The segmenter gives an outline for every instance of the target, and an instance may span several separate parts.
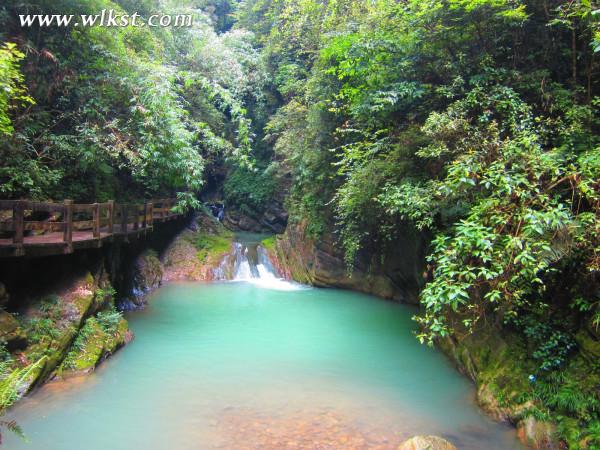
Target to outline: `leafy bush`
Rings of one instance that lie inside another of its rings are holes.
[[[277,184],[275,170],[273,166],[263,170],[253,169],[239,166],[232,169],[226,180],[224,186],[224,192],[225,202],[227,206],[236,207],[247,213],[260,213],[264,211],[273,198]]]
[[[60,335],[60,331],[56,328],[55,323],[51,318],[31,318],[27,324],[27,331],[28,339],[31,343],[35,344],[43,342],[48,342],[58,338]]]
[[[96,315],[96,320],[106,333],[110,334],[114,334],[116,331],[120,322],[123,318],[122,313],[114,309],[100,312]]]

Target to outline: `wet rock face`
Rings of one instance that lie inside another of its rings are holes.
[[[163,273],[162,281],[211,281],[214,275],[213,269],[218,266],[223,257],[230,251],[233,235],[215,218],[205,214],[198,214],[191,225],[173,239],[162,255],[161,260]]]
[[[163,274],[163,267],[157,253],[152,250],[147,250],[135,259],[133,281],[132,294],[129,298],[122,301],[120,307],[124,310],[131,310],[144,305],[144,297],[162,284]]]
[[[410,233],[390,246],[385,255],[370,255],[366,252],[359,255],[353,270],[349,275],[344,259],[342,250],[331,233],[324,233],[316,240],[306,236],[306,222],[288,226],[284,235],[278,239],[274,259],[277,266],[287,277],[297,281],[325,287],[338,287],[355,290],[385,298],[413,304],[418,304],[418,293],[424,281],[425,241],[422,237],[414,236]]]
[[[398,450],[457,450],[455,446],[446,440],[442,438],[435,436],[416,436],[408,440],[398,447]]]
[[[0,307],[4,307],[8,302],[10,298],[8,293],[4,284],[0,282]]]
[[[148,291],[159,287],[162,281],[163,272],[161,264],[157,254],[155,252],[147,250],[136,260],[136,275],[134,280],[136,288],[141,290]]]
[[[554,437],[556,430],[554,426],[550,423],[536,420],[534,417],[527,417],[520,422],[517,431],[519,437],[521,441],[536,450],[557,450],[562,448],[559,443],[557,443]]]
[[[272,202],[263,213],[257,213],[251,214],[233,209],[226,209],[223,223],[230,229],[244,231],[254,232],[261,233],[259,232],[282,233],[285,231],[288,221],[288,213],[280,202]]]

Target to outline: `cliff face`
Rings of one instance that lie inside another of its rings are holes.
[[[197,214],[188,227],[176,236],[160,255],[165,281],[209,281],[213,279],[213,268],[217,266],[222,258],[231,251],[233,234],[212,216],[204,214]]]
[[[288,278],[301,282],[323,287],[336,287],[355,290],[384,298],[412,304],[418,304],[418,293],[424,281],[425,240],[408,230],[404,237],[390,244],[383,255],[369,255],[364,252],[358,255],[357,261],[352,271],[348,271],[341,250],[336,243],[335,236],[326,232],[317,240],[307,235],[305,221],[297,224],[290,224],[283,235],[279,237],[270,252],[280,272]]]

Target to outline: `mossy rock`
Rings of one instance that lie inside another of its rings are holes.
[[[222,256],[231,250],[232,241],[233,235],[216,235],[197,233],[190,237],[191,242],[197,250],[197,257],[200,262],[209,264],[217,262]]]
[[[261,241],[261,244],[267,251],[272,252],[276,252],[277,240],[276,236],[272,236],[270,237],[265,239]]]
[[[147,292],[160,286],[163,275],[163,269],[157,253],[152,250],[147,250],[140,255],[136,260],[135,267],[134,283],[137,290],[141,292]]]
[[[88,373],[94,370],[96,366],[108,356],[124,345],[128,340],[129,329],[127,321],[123,318],[121,318],[115,330],[111,332],[107,331],[94,317],[88,319],[79,334],[66,357],[57,371],[57,377],[66,377],[74,375]]]
[[[553,424],[535,419],[536,418],[530,416],[519,422],[517,432],[521,441],[532,448],[538,450],[552,450],[558,448],[556,444],[556,428]]]
[[[457,450],[455,446],[448,441],[440,437],[436,436],[416,436],[406,441],[398,447],[398,450]]]
[[[27,344],[27,337],[25,331],[20,325],[19,321],[11,314],[5,311],[0,310],[0,340],[5,342],[9,351],[25,348]]]

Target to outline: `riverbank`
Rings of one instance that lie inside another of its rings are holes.
[[[0,260],[0,302],[3,308],[0,312],[0,338],[5,344],[2,357],[9,360],[13,368],[25,367],[36,362],[41,362],[29,375],[20,389],[21,395],[47,382],[90,373],[105,360],[135,338],[121,312],[143,307],[147,295],[167,281],[178,280],[211,280],[211,270],[230,249],[232,235],[210,216],[201,213],[162,228],[149,239],[129,245],[114,243],[99,249],[92,249],[69,255],[30,259]]]
[[[437,345],[453,362],[459,371],[472,380],[477,386],[477,403],[492,419],[513,425],[521,441],[533,449],[548,450],[567,448],[565,437],[572,435],[571,448],[590,448],[586,439],[577,442],[578,420],[593,410],[600,380],[600,373],[597,363],[600,353],[597,330],[589,323],[580,327],[574,337],[575,354],[571,354],[568,363],[548,381],[536,379],[534,374],[540,369],[531,355],[535,342],[512,329],[490,321],[478,327],[473,334],[462,331],[460,321],[453,321],[455,334],[437,341]],[[428,275],[419,273],[424,267],[425,241],[408,237],[405,243],[395,243],[394,252],[407,259],[408,270],[399,270],[392,259],[381,259],[379,255],[371,257],[372,265],[363,258],[351,273],[346,270],[343,258],[326,233],[322,240],[307,236],[305,223],[289,226],[284,234],[265,243],[275,264],[287,278],[318,286],[346,288],[405,303],[417,303],[418,291]]]

